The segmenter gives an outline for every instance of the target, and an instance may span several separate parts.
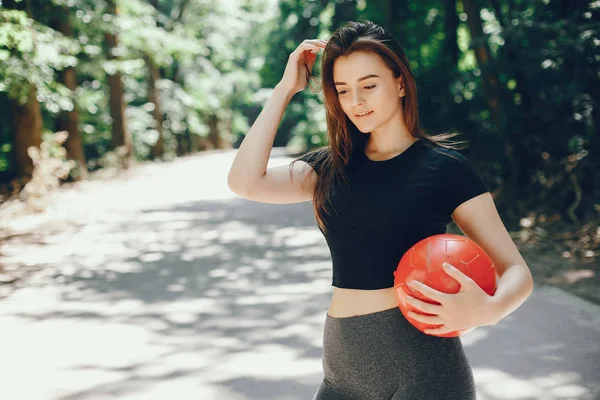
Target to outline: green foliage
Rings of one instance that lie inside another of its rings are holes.
[[[120,42],[129,57],[136,56],[140,57],[146,55],[158,66],[167,66],[173,63],[174,59],[182,60],[208,55],[208,50],[199,40],[180,31],[174,32],[168,31],[158,25],[159,12],[150,5],[137,0],[132,0],[123,3],[122,14],[111,21],[115,32],[118,32]]]
[[[22,104],[26,102],[27,98],[28,82],[34,83],[38,91],[38,99],[51,113],[55,114],[62,110],[71,110],[74,106],[71,100],[69,91],[55,81],[54,75],[56,70],[61,70],[70,66],[76,66],[78,62],[76,55],[79,50],[79,44],[74,40],[66,37],[55,31],[28,18],[25,12],[14,10],[0,10],[0,91],[6,92],[10,98]]]
[[[16,9],[0,8],[0,103],[3,110],[26,100],[28,83],[34,83],[46,127],[50,129],[61,111],[78,110],[78,120],[89,170],[101,167],[103,156],[111,158],[111,120],[109,103],[108,76],[120,73],[124,84],[125,116],[137,160],[149,159],[158,132],[149,93],[149,65],[159,68],[158,88],[166,160],[175,156],[194,137],[207,141],[211,136],[211,126],[217,126],[220,137],[239,145],[273,88],[281,79],[289,54],[306,38],[325,38],[349,19],[368,19],[378,23],[393,33],[405,48],[417,81],[421,123],[431,134],[457,130],[474,143],[470,158],[480,163],[480,171],[494,190],[509,182],[515,190],[504,190],[506,207],[517,216],[530,209],[543,207],[545,214],[562,213],[574,219],[595,213],[600,193],[596,170],[600,169],[598,123],[600,49],[598,45],[600,12],[598,2],[572,4],[568,9],[557,2],[523,0],[491,2],[480,9],[482,36],[471,32],[463,2],[456,2],[456,30],[448,30],[448,2],[428,0],[424,2],[353,0],[116,0],[118,15],[111,15],[108,0],[53,0],[49,2],[31,2],[29,17],[22,2],[11,2]],[[281,121],[274,145],[306,149],[325,144],[325,115],[321,94],[306,90],[293,98]],[[11,113],[0,114],[0,175],[3,181],[12,177],[14,142]],[[67,38],[50,27],[58,14],[66,9],[73,35]],[[59,73],[72,65],[77,70],[77,88],[74,94],[60,83]],[[107,33],[117,36],[119,44],[110,58],[106,53]],[[482,69],[476,47],[483,44],[488,51],[488,69]],[[497,99],[484,90],[487,72],[497,86]],[[313,72],[320,79],[319,58]],[[481,36],[479,44],[472,39]]]

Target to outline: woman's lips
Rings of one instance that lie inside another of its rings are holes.
[[[371,111],[368,114],[364,115],[355,115],[356,117],[360,119],[368,117],[374,113],[375,112]]]

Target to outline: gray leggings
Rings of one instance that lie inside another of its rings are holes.
[[[324,378],[312,400],[472,400],[476,398],[473,374],[463,349],[460,338],[441,338],[424,334],[409,323],[399,309],[394,308],[369,314],[344,318],[336,318],[326,315],[323,342],[323,363]]]

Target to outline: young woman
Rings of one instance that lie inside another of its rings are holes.
[[[288,203],[313,201],[317,223],[331,250],[333,269],[333,294],[326,316],[323,343],[324,378],[313,399],[376,399],[462,400],[475,399],[474,378],[459,337],[443,338],[434,335],[457,330],[464,334],[480,326],[493,325],[520,306],[534,289],[530,271],[502,223],[486,185],[467,159],[454,149],[457,144],[448,141],[455,134],[429,135],[419,126],[415,80],[404,51],[399,42],[376,24],[367,21],[346,23],[327,40],[305,40],[290,54],[284,75],[239,148],[228,176],[228,184],[232,191],[248,199],[269,203]],[[495,296],[486,295],[470,278],[448,265],[446,272],[461,283],[461,291],[452,295],[438,292],[420,282],[414,282],[414,288],[441,305],[431,305],[412,297],[408,300],[419,310],[432,315],[414,314],[415,318],[441,327],[423,333],[412,326],[399,310],[393,287],[393,273],[403,253],[420,240],[432,235],[446,232],[446,227],[452,220],[493,259],[499,279]],[[293,95],[306,87],[317,55],[323,51],[322,69],[329,144],[305,155],[286,166],[266,168],[276,131],[285,108]]]

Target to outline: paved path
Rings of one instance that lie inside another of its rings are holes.
[[[54,207],[47,215],[13,220],[11,226],[24,230],[43,225],[48,234],[45,246],[5,246],[3,262],[10,266],[47,264],[27,285],[0,301],[0,398],[14,400],[82,400],[117,399],[288,400],[311,399],[322,377],[321,358],[322,331],[331,290],[329,252],[315,223],[310,204],[272,205],[249,202],[230,193],[225,182],[233,152],[181,158],[166,165],[145,165],[112,182],[90,184],[56,194]],[[480,400],[521,399],[600,399],[600,308],[556,289],[538,287],[526,304],[495,327],[481,328],[462,338],[472,365]],[[289,161],[272,153],[272,166]]]

